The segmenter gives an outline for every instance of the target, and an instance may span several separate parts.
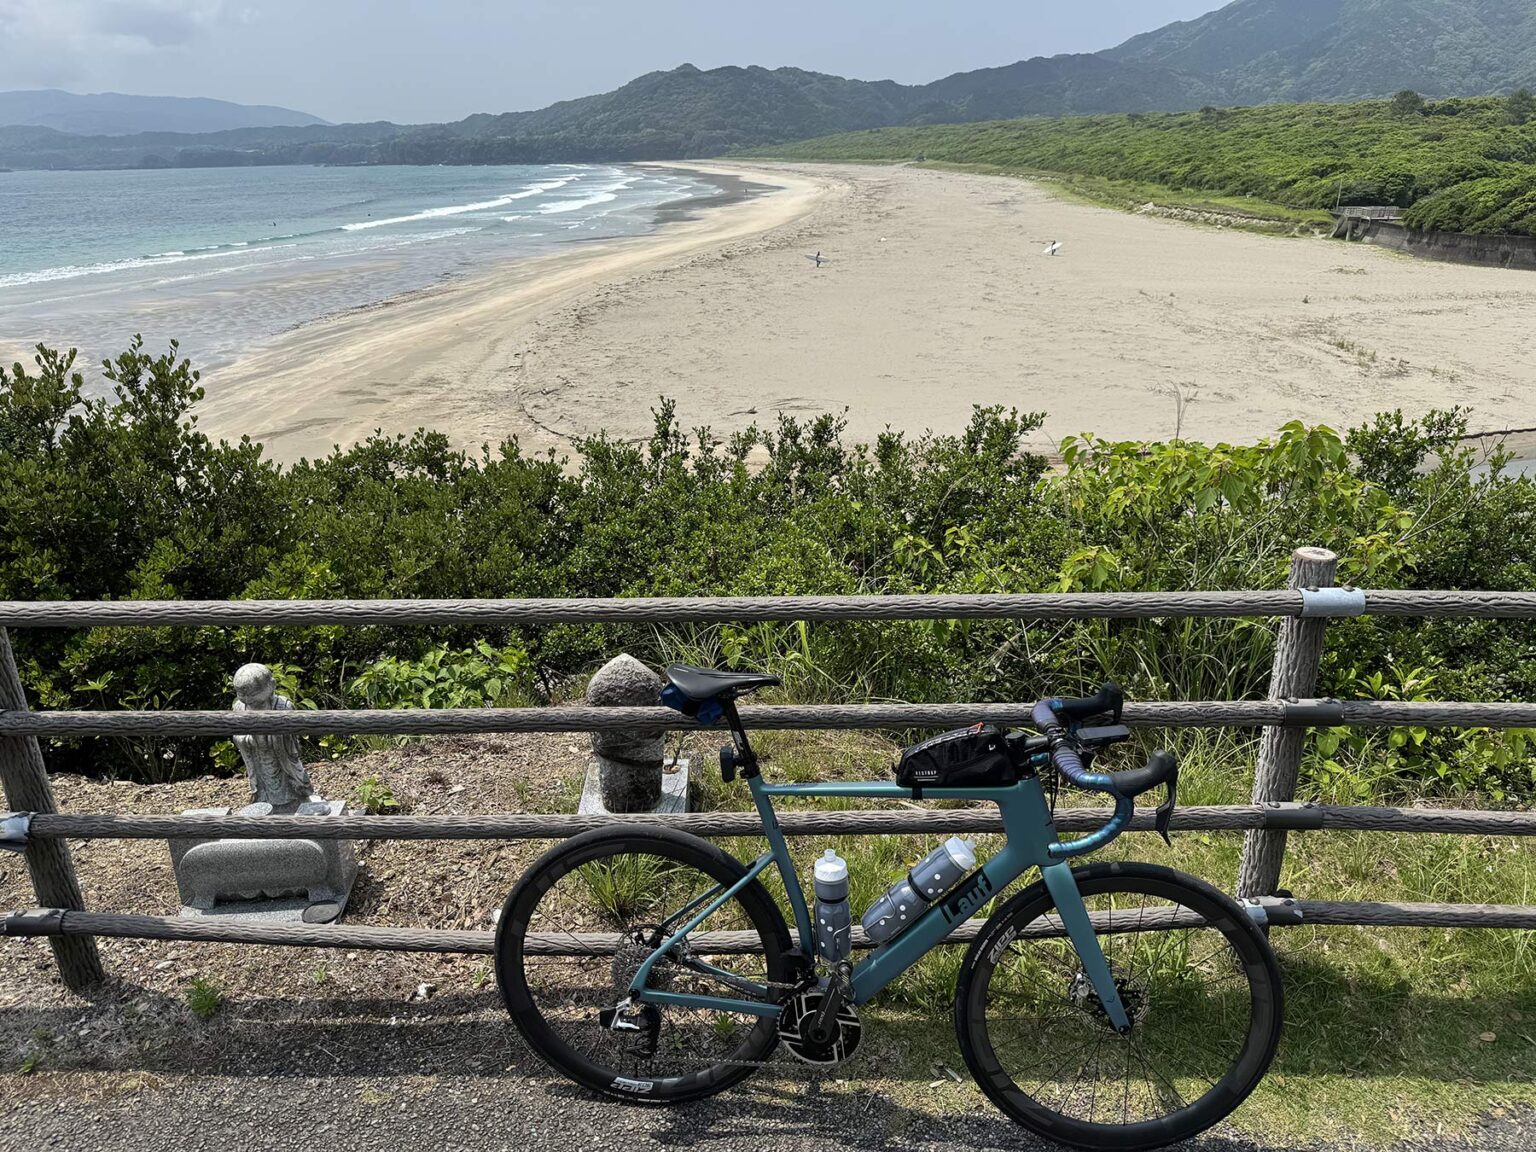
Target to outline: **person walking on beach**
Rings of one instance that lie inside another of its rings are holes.
[[[1060,240],[1051,240],[1045,249],[1043,254],[1049,257],[1053,257],[1059,254],[1062,246]]]

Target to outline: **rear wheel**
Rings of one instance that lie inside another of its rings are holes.
[[[609,1095],[646,1103],[679,1103],[717,1093],[749,1075],[777,1044],[777,1021],[740,1012],[669,1005],[642,1005],[633,1031],[611,1031],[598,1017],[627,997],[631,980],[653,950],[711,900],[746,875],[742,863],[707,841],[663,828],[595,829],[546,852],[521,879],[505,902],[496,938],[497,975],[504,1001],[517,1027],[541,1059],[576,1082]],[[660,960],[650,973],[648,988],[729,999],[779,1000],[786,994],[793,969],[790,936],[781,912],[761,884],[754,880],[703,922],[679,951]]]
[[[1064,932],[1048,890],[1040,883],[1014,897],[988,921],[967,955],[957,984],[955,1015],[962,1053],[974,1077],[992,1101],[1015,1121],[1056,1141],[1079,1148],[1133,1150],[1157,1148],[1195,1135],[1225,1118],[1252,1092],[1271,1062],[1280,1035],[1283,1007],[1280,973],[1268,943],[1238,904],[1206,883],[1162,867],[1109,862],[1073,871],[1133,1027],[1124,1037],[1114,1031]]]

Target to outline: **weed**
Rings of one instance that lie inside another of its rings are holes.
[[[359,783],[350,796],[350,805],[369,815],[390,814],[400,811],[400,804],[391,787],[376,776],[369,776]]]
[[[191,982],[186,992],[186,1001],[194,1014],[205,1021],[213,1018],[224,1004],[225,1000],[224,993],[213,983],[205,977],[196,977]]]

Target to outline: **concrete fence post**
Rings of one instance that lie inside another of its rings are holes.
[[[53,813],[58,809],[36,737],[0,736],[0,780],[9,808],[16,812]],[[66,840],[58,839],[32,839],[24,852],[38,903],[44,907],[83,911],[83,900]],[[56,936],[49,939],[63,981],[71,990],[82,991],[102,981],[104,976],[94,939],[88,936]],[[26,711],[28,706],[7,631],[0,626],[0,711]]]
[[[1306,699],[1315,696],[1327,618],[1286,618],[1280,626],[1268,696],[1270,700]],[[1254,803],[1293,802],[1295,797],[1306,732],[1303,728],[1267,727],[1263,731],[1252,797]],[[1279,885],[1288,836],[1284,830],[1252,830],[1246,834],[1242,854],[1237,895],[1243,897],[1272,895]],[[1332,552],[1321,548],[1299,548],[1292,555],[1289,584],[1292,589],[1333,587],[1339,558]]]

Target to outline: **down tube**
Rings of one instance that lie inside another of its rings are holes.
[[[1011,838],[1006,846],[939,902],[929,908],[911,927],[857,966],[852,973],[853,1003],[860,1005],[866,1003],[920,959],[981,907],[1015,880],[1034,862],[1026,848]]]

